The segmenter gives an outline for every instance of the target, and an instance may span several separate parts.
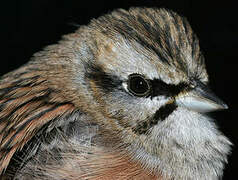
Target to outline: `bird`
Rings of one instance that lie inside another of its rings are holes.
[[[0,80],[0,173],[2,179],[26,180],[30,179],[45,180],[57,180],[61,179],[74,180],[111,180],[115,179],[122,180],[130,179],[141,180],[145,179],[164,180],[214,180],[222,178],[224,169],[231,151],[232,143],[218,128],[214,119],[209,116],[209,112],[229,108],[226,104],[212,92],[209,86],[209,80],[204,56],[200,48],[198,37],[193,31],[187,19],[172,10],[162,8],[133,7],[126,9],[117,9],[90,21],[88,25],[82,25],[74,32],[63,36],[59,42],[48,46],[33,55],[29,61],[17,69],[2,76]]]

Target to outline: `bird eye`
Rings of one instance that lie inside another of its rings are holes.
[[[150,90],[150,85],[148,81],[148,80],[145,79],[142,75],[138,74],[133,74],[129,75],[128,85],[128,89],[133,95],[141,97],[143,96],[147,96],[149,94]]]

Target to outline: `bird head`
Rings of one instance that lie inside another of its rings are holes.
[[[223,167],[229,148],[229,142],[216,128],[213,121],[205,113],[216,110],[226,109],[227,105],[216,96],[209,88],[204,57],[200,50],[198,38],[185,18],[165,9],[151,9],[133,8],[128,11],[122,10],[115,11],[111,14],[93,20],[89,27],[92,32],[94,61],[89,61],[86,70],[86,79],[90,82],[91,91],[99,105],[105,118],[100,120],[103,126],[120,137],[120,146],[126,144],[127,150],[131,153],[133,158],[140,161],[144,166],[156,171],[162,171],[162,174],[168,174],[172,175],[178,173],[174,177],[184,178],[188,175],[193,178],[198,177],[202,178],[210,176],[215,177],[221,176]],[[198,172],[193,169],[200,169]]]

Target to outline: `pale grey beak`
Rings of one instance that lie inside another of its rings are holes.
[[[182,92],[175,98],[178,106],[181,106],[194,111],[199,112],[207,112],[225,109],[228,109],[228,106],[213,93],[210,90],[207,86],[201,83],[199,83],[199,85],[192,90],[187,92]]]

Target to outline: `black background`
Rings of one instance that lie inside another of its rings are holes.
[[[238,131],[236,114],[238,114],[237,104],[237,75],[238,71],[237,67],[238,55],[238,31],[237,8],[235,4],[229,1],[219,1],[177,0],[121,0],[116,1],[70,0],[59,1],[53,0],[10,0],[5,2],[0,2],[0,11],[1,15],[0,28],[0,44],[2,45],[0,55],[0,75],[16,68],[28,61],[32,54],[40,50],[45,46],[57,42],[63,34],[67,34],[76,30],[75,24],[79,25],[88,23],[91,18],[96,18],[116,8],[123,8],[127,9],[132,6],[165,7],[173,10],[186,17],[189,21],[193,29],[197,34],[200,40],[201,48],[205,55],[208,72],[210,76],[210,84],[215,93],[225,101],[229,105],[229,110],[218,112],[211,114],[215,117],[220,129],[234,142],[233,152],[229,159],[229,163],[226,168],[223,179],[236,179],[236,173],[238,162],[238,151],[236,146],[238,142]]]

